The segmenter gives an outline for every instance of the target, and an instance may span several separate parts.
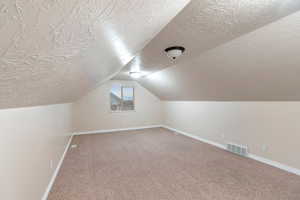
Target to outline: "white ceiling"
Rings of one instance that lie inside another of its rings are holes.
[[[61,1],[55,0],[1,0],[0,6],[0,108],[28,106],[59,103],[72,101],[79,97],[97,84],[111,77],[130,61],[136,53],[138,53],[190,0],[153,0],[149,1],[131,0],[65,0]]]
[[[300,58],[299,54],[300,50],[300,11],[280,20],[263,27],[257,30],[201,54],[190,61],[183,63],[179,63],[173,66],[152,74],[140,80],[139,82],[163,100],[178,100],[195,101],[199,100],[214,101],[300,101],[300,93],[299,89],[300,83]]]
[[[192,0],[153,40],[129,63],[123,69],[116,79],[129,79],[128,71],[137,69],[137,67],[149,74],[176,64],[187,62],[208,50],[216,47],[238,37],[261,27],[271,22],[275,21],[300,9],[300,0]],[[183,46],[187,49],[184,55],[174,62],[166,56],[164,49],[176,45]]]
[[[130,62],[122,70],[114,79],[131,79],[128,72],[137,68],[149,75],[138,80],[141,84],[163,100],[181,100],[244,101],[279,101],[300,100],[300,92],[298,92],[300,68],[300,58],[298,54],[300,50],[300,21],[299,17],[300,1],[296,0],[206,0],[199,1],[193,0]],[[186,52],[174,62],[166,56],[164,49],[173,45],[180,45],[186,47]]]
[[[139,80],[143,85],[164,100],[299,100],[300,96],[297,92],[300,82],[297,78],[299,59],[296,54],[299,50],[299,18],[296,14],[278,21],[282,17],[292,14],[300,9],[300,0],[190,0],[153,0],[149,1],[131,0],[32,0],[28,1],[16,0],[1,0],[0,8],[0,108],[18,107],[70,102],[75,100],[91,89],[116,75],[117,79],[128,79],[128,71],[137,68],[153,74]],[[188,50],[174,63],[162,51],[172,45],[182,45]]]

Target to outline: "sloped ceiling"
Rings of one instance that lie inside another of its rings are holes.
[[[299,54],[300,50],[300,11],[291,15],[257,30],[218,47],[203,53],[189,62],[181,63],[152,74],[139,80],[142,85],[164,100],[188,100],[196,101],[200,100],[217,101],[300,101],[300,93],[299,89],[300,83],[300,58]]]
[[[150,75],[138,80],[142,85],[164,100],[211,100],[218,101],[224,100],[232,101],[247,100],[251,101],[270,100],[299,100],[300,96],[297,92],[297,87],[300,83],[295,74],[300,73],[299,60],[295,52],[299,51],[299,22],[296,15],[289,15],[300,10],[300,1],[290,0],[247,0],[243,1],[227,0],[221,1],[206,0],[201,1],[193,1],[162,30],[132,61],[127,64],[115,79],[129,79],[128,71],[138,69]],[[173,45],[183,45],[187,50],[179,59],[174,62],[165,55],[164,49]]]
[[[116,73],[124,66],[187,4],[190,0],[153,0],[149,1],[131,0],[65,0],[61,1],[55,0],[1,0],[0,6],[0,108],[27,106],[68,102],[75,100],[96,84],[107,79]]]
[[[210,49],[214,48],[229,41],[266,25],[292,13],[300,9],[300,1],[294,0],[192,0],[153,40],[130,62],[126,66],[122,71],[117,78],[128,78],[128,71],[134,70],[138,67],[143,71],[150,73],[178,64],[189,61]],[[185,55],[181,57],[175,62],[168,58],[163,49],[175,45],[184,46],[186,49]]]

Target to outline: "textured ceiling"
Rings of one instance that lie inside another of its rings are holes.
[[[167,68],[143,78],[139,81],[145,87],[164,100],[196,100],[233,101],[289,101],[300,100],[300,94],[299,90],[300,82],[300,58],[299,54],[300,50],[300,11],[234,40],[203,53],[189,62],[179,63],[172,67]]]
[[[123,68],[121,73],[114,79],[129,79],[128,71],[139,69],[149,74],[171,66],[190,62],[194,58],[209,50],[261,27],[271,22],[275,21],[300,9],[300,0],[192,0],[151,42],[129,63]],[[173,45],[183,45],[186,49],[184,55],[174,62],[165,55],[164,49]]]
[[[37,0],[1,0],[0,6],[0,108],[27,106],[68,102],[76,99],[96,84],[108,78],[116,73],[125,65],[187,4],[190,0],[153,0],[149,1],[131,0]]]

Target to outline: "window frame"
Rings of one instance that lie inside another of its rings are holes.
[[[109,104],[110,109],[109,107],[111,113],[119,113],[130,112],[134,112],[136,111],[135,100],[135,87],[132,85],[118,85],[119,88],[120,86],[121,92],[121,109],[119,110],[113,110],[111,109],[112,103],[111,91],[112,87],[110,88],[109,95],[110,96],[109,101],[110,101]],[[123,95],[123,88],[132,88],[133,90],[133,109],[131,110],[123,110],[123,104],[124,106],[123,102],[124,104]]]

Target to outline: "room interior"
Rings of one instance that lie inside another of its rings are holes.
[[[239,199],[248,200],[300,200],[300,95],[298,91],[300,68],[300,0],[155,0],[149,1],[125,0],[67,0],[63,1],[49,0],[14,1],[4,0],[0,3],[0,79],[0,199],[11,200],[81,200],[85,199],[130,200],[136,199],[155,200],[161,199],[172,200],[182,199],[225,200]]]

